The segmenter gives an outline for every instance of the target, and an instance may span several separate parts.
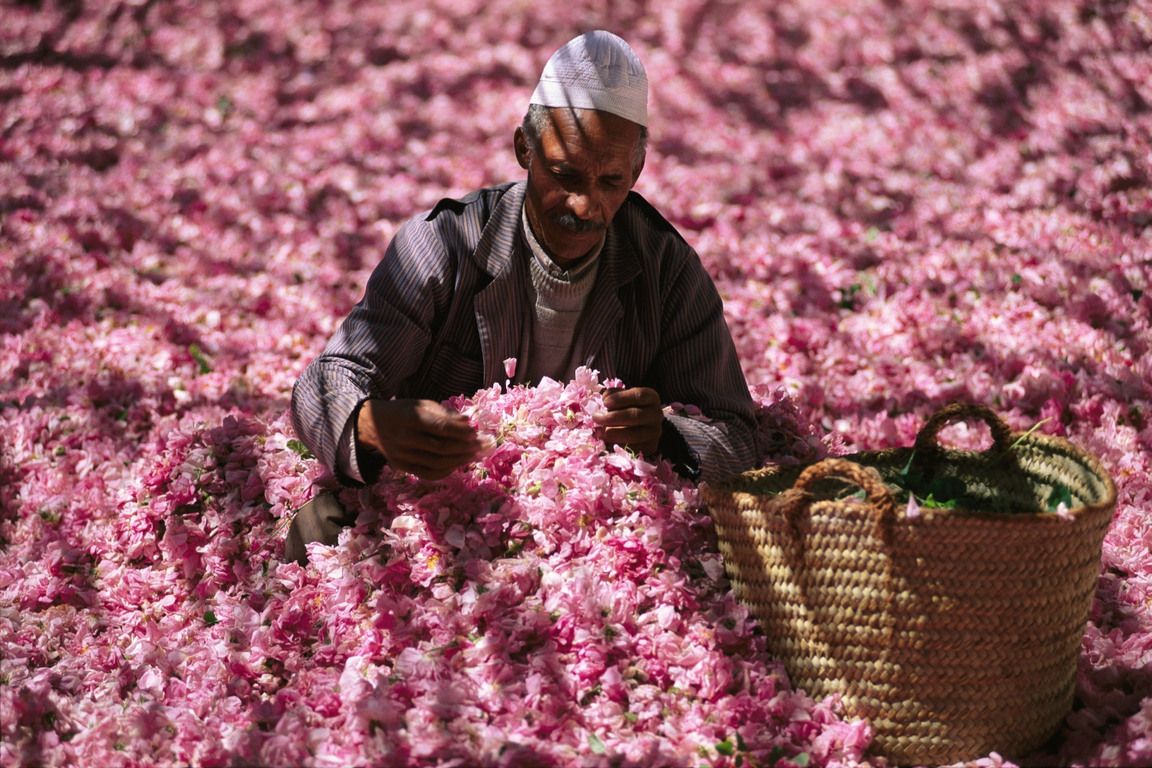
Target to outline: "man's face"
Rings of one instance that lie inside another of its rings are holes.
[[[640,168],[634,165],[634,151],[640,138],[640,126],[613,114],[593,110],[552,108],[548,110],[551,119],[535,147],[518,127],[515,137],[516,154],[521,166],[528,170],[526,205],[529,223],[536,236],[558,265],[565,267],[577,261],[597,245],[639,175]]]

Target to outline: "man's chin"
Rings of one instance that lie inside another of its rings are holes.
[[[545,246],[552,256],[558,261],[571,262],[580,260],[599,243],[602,236],[602,231],[584,234],[564,233]]]
[[[563,225],[556,225],[560,230],[570,237],[584,237],[582,238],[594,237],[598,238],[604,231],[604,227],[600,225],[594,225],[586,227],[571,227]]]

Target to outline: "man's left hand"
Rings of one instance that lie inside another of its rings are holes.
[[[662,431],[663,411],[659,394],[651,388],[636,387],[614,391],[605,395],[604,401],[607,411],[595,416],[595,420],[603,429],[603,438],[607,446],[620,445],[643,454],[653,455],[657,453]]]

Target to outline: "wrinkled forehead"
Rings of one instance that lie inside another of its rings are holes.
[[[637,124],[613,114],[596,110],[565,107],[547,109],[547,119],[541,133],[542,144],[559,151],[600,156],[621,155],[630,159],[641,137],[641,128]]]

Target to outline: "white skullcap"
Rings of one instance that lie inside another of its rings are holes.
[[[648,123],[647,112],[648,81],[643,65],[629,45],[621,37],[606,31],[598,30],[583,34],[571,40],[550,57],[529,102],[548,107],[583,108],[609,112],[646,127]]]

